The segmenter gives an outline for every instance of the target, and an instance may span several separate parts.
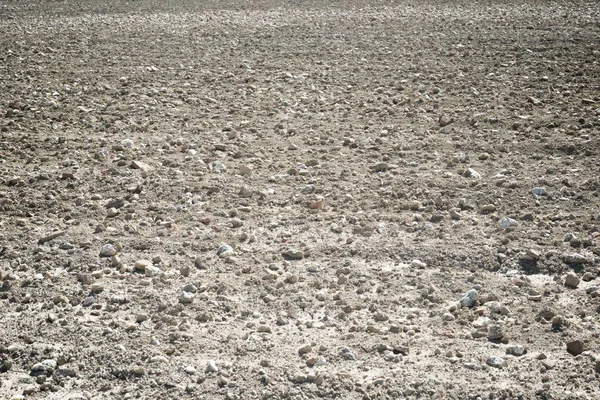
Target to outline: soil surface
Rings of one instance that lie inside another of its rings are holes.
[[[492,399],[599,399],[600,395],[600,11],[597,1],[206,1],[0,1],[0,399]]]

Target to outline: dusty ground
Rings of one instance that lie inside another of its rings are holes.
[[[0,398],[73,399],[119,398],[280,399],[600,399],[600,137],[600,9],[595,1],[522,1],[310,2],[302,1],[220,2],[2,1],[0,8]],[[478,293],[471,302],[456,303],[472,288]]]

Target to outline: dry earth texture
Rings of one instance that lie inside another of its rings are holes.
[[[596,1],[259,1],[222,2],[146,1],[2,1],[0,5],[0,399],[9,399],[551,399],[600,399],[600,8]]]

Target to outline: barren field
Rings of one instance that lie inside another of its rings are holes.
[[[0,1],[0,399],[438,399],[547,399],[598,400],[600,395],[600,10],[597,1],[219,1]]]

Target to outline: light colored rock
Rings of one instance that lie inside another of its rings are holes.
[[[182,291],[179,296],[179,302],[183,304],[188,304],[192,303],[195,297],[195,294],[189,292],[183,291]]]
[[[100,257],[110,257],[115,256],[118,252],[118,250],[114,245],[110,244],[107,244],[103,245],[100,251]]]
[[[526,350],[523,346],[519,345],[511,345],[506,348],[506,354],[512,355],[515,356],[521,356],[525,354]]]
[[[466,292],[460,300],[459,300],[462,307],[466,307],[469,308],[473,307],[476,303],[479,297],[477,290],[473,289],[470,289],[470,290]]]
[[[206,366],[205,371],[209,373],[215,373],[219,371],[215,360],[208,360]]]
[[[534,187],[531,192],[534,196],[542,196],[546,194],[546,189],[543,187]]]
[[[503,368],[507,367],[507,362],[502,358],[498,356],[489,356],[486,362],[489,366],[496,368]]]
[[[144,272],[145,271],[147,267],[151,267],[153,264],[151,261],[142,259],[140,260],[135,261],[134,266],[134,267],[136,270]]]
[[[411,261],[411,267],[419,269],[423,269],[427,267],[427,264],[417,259],[415,259]]]

